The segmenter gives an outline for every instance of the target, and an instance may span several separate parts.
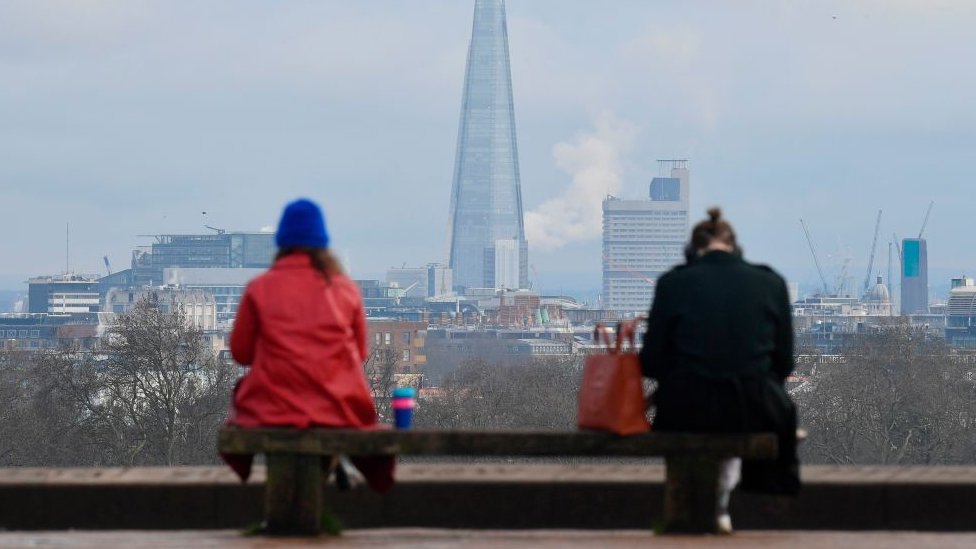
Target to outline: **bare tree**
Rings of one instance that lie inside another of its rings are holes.
[[[235,377],[234,368],[219,361],[199,330],[189,325],[183,310],[164,312],[156,301],[149,299],[141,302],[129,313],[120,316],[105,345],[105,360],[98,370],[101,382],[101,393],[93,411],[104,425],[108,444],[116,453],[116,460],[124,464],[151,463],[170,465],[192,462],[213,461],[213,438],[226,413],[231,385]]]
[[[521,363],[508,362],[499,364],[477,359],[468,360],[448,378],[437,397],[423,401],[417,413],[416,419],[418,426],[444,428],[520,428],[546,430],[575,430],[578,387],[581,379],[580,356],[528,360]]]
[[[102,465],[101,447],[93,437],[93,420],[81,397],[81,387],[97,392],[91,381],[93,360],[91,355],[69,348],[29,353],[25,352],[8,353],[0,361],[4,363],[0,377],[0,392],[3,408],[0,414],[0,439],[11,445],[0,450],[0,463],[11,465]]]
[[[166,465],[216,463],[214,442],[228,410],[231,387],[238,374],[237,369],[220,361],[200,330],[189,325],[182,310],[165,311],[152,299],[138,303],[132,311],[119,316],[102,346],[94,351],[66,348],[33,352],[0,351],[0,464],[46,466],[83,465]]]
[[[29,388],[26,382],[27,374],[24,359],[25,353],[0,349],[0,465],[7,465],[16,464],[24,448],[23,443],[24,435],[27,428],[27,420],[25,410],[28,406],[31,399]]]
[[[391,347],[376,347],[371,352],[364,364],[364,371],[372,398],[375,404],[377,412],[377,421],[381,423],[387,423],[392,421],[391,392],[396,386],[396,375],[399,358],[395,349]]]
[[[816,366],[806,373],[812,380],[811,389],[797,395],[802,420],[811,433],[802,450],[807,461],[846,464],[948,464],[972,462],[976,441],[973,428],[976,417],[976,387],[971,366],[960,360],[941,340],[909,327],[887,327],[879,333],[860,336],[841,353],[841,360]]]

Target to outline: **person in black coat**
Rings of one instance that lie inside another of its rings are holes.
[[[768,267],[743,261],[732,228],[721,216],[719,208],[711,208],[708,219],[694,226],[686,254],[689,263],[674,268],[658,279],[640,357],[643,374],[656,380],[654,430],[727,433],[776,432],[779,439],[779,460],[747,461],[742,464],[742,490],[793,495],[800,489],[796,447],[797,412],[783,385],[794,368],[792,317],[787,288],[783,278]],[[723,464],[724,501],[719,502],[723,511],[738,475],[737,460]]]

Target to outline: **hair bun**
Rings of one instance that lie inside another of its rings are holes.
[[[717,222],[721,217],[721,209],[718,207],[713,207],[707,210],[710,221],[713,223]]]

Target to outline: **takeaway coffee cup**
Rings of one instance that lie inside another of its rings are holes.
[[[395,427],[398,429],[407,429],[411,427],[416,404],[415,400],[416,392],[413,388],[398,388],[393,390],[392,397],[392,407],[394,414]]]

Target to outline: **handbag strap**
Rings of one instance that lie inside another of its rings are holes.
[[[608,329],[603,323],[599,322],[594,326],[593,340],[598,344],[602,343],[607,349],[612,351],[611,343]]]
[[[624,343],[628,343],[632,352],[636,349],[636,323],[642,319],[638,317],[633,320],[627,321],[619,321],[617,327],[617,336],[615,346],[615,352],[620,353]]]

